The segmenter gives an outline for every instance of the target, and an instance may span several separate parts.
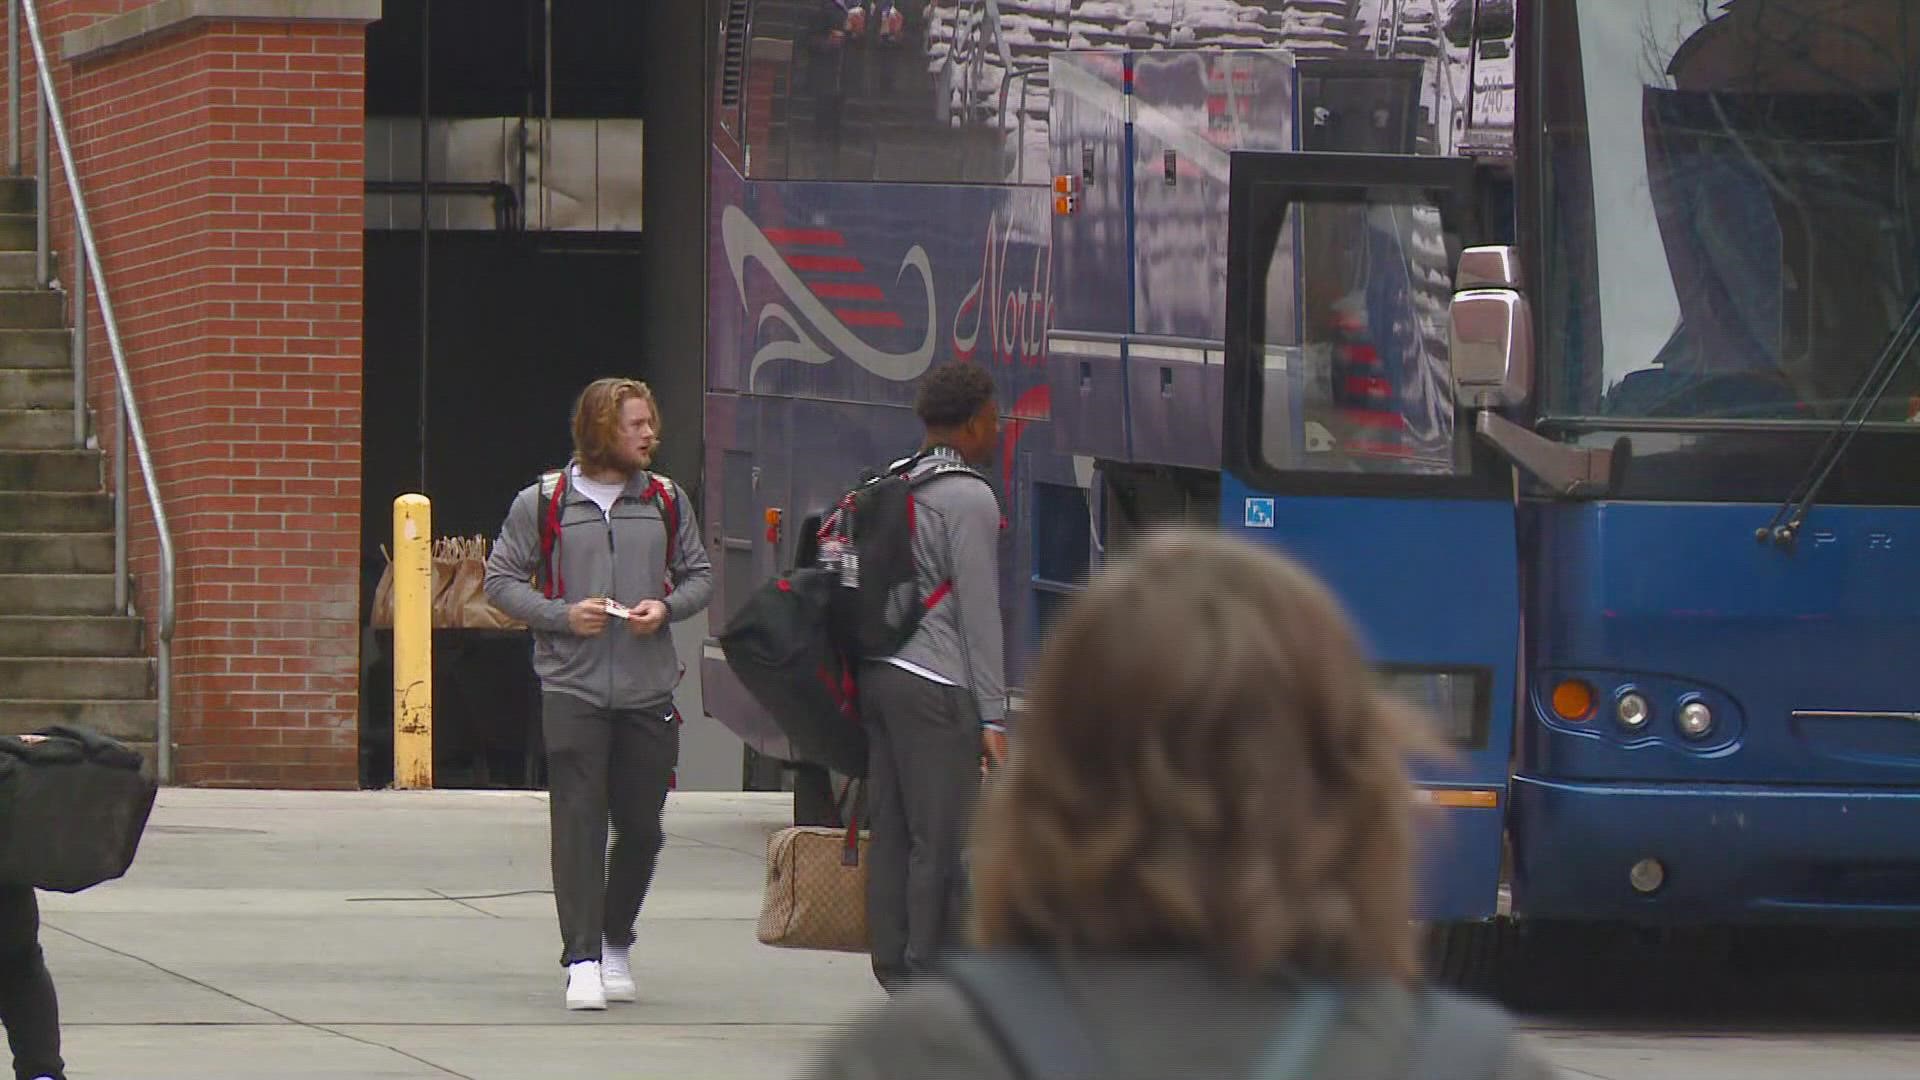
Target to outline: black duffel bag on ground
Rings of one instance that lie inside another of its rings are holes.
[[[57,892],[77,892],[124,875],[132,863],[157,793],[157,782],[143,771],[141,755],[123,744],[85,729],[55,726],[28,736],[0,736],[0,883],[31,886]]]

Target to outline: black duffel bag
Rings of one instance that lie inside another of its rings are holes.
[[[727,664],[746,689],[772,717],[802,761],[822,765],[848,777],[864,777],[867,770],[867,739],[857,712],[857,692],[852,671],[831,632],[829,611],[839,578],[837,571],[804,567],[761,584],[747,598],[718,637]]]
[[[0,735],[0,883],[71,893],[123,876],[131,866],[157,793],[157,782],[143,771],[141,755],[120,742],[83,729],[55,725],[27,737]]]

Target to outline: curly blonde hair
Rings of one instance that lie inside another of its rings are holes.
[[[612,451],[624,401],[637,397],[647,402],[654,416],[655,437],[658,442],[662,428],[662,418],[653,392],[645,382],[631,378],[609,377],[591,382],[577,397],[571,420],[575,462],[590,471],[616,465]]]
[[[982,947],[1089,953],[1173,950],[1204,954],[1232,973],[1255,979],[1286,969],[1317,975],[1414,979],[1420,968],[1417,932],[1411,923],[1413,798],[1406,760],[1415,751],[1445,752],[1413,714],[1382,691],[1335,599],[1316,579],[1282,555],[1208,531],[1173,528],[1145,541],[1134,555],[1099,576],[1050,632],[1012,757],[983,799],[975,837],[974,941]]]

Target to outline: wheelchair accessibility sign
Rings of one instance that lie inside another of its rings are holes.
[[[1245,527],[1270,529],[1275,527],[1275,500],[1271,497],[1247,497],[1245,501]]]

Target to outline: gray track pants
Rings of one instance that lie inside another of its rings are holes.
[[[868,871],[868,917],[872,968],[879,983],[893,990],[905,978],[927,973],[959,935],[967,892],[961,855],[980,786],[981,730],[970,695],[961,688],[944,686],[888,664],[868,663],[860,674],[860,708],[870,747],[866,792],[871,834]]]
[[[677,717],[653,712],[600,709],[570,694],[543,693],[542,718],[549,774],[552,875],[563,946],[562,964],[600,959],[602,934],[617,948],[633,943],[633,927],[651,881],[663,840],[661,814],[680,746]],[[608,851],[609,821],[613,831],[613,847]]]

